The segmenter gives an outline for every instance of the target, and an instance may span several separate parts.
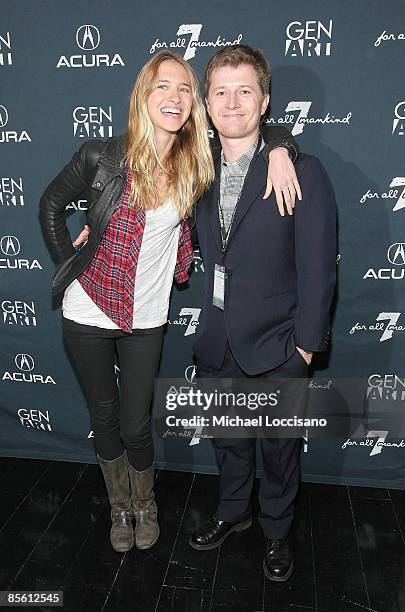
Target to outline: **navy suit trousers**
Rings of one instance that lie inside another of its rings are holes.
[[[259,491],[260,513],[259,520],[266,537],[279,539],[287,536],[294,517],[294,508],[300,482],[300,460],[301,438],[260,438],[264,472]],[[249,517],[251,513],[251,499],[255,476],[256,438],[237,439],[233,438],[214,439],[218,465],[220,469],[219,490],[219,501],[216,513],[217,519],[229,522],[239,522]],[[200,361],[197,365],[197,375],[201,378],[255,378],[246,374],[241,370],[233,356],[228,344],[222,368],[217,370],[204,366]],[[296,349],[291,357],[279,367],[260,375],[260,377],[287,378],[307,378],[308,365]]]

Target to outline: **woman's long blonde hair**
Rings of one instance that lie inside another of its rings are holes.
[[[180,56],[170,51],[161,51],[145,64],[136,81],[130,98],[127,149],[126,159],[132,171],[132,200],[134,207],[145,208],[155,205],[158,200],[158,191],[152,174],[158,166],[168,173],[168,189],[167,196],[172,198],[181,218],[185,218],[190,214],[193,205],[214,178],[214,170],[208,135],[206,113],[200,96],[197,78],[191,66]],[[169,155],[163,167],[158,157],[154,135],[154,128],[147,109],[147,100],[157,81],[159,67],[164,60],[174,60],[184,67],[190,79],[192,98],[192,107],[190,116],[182,128],[178,131]]]

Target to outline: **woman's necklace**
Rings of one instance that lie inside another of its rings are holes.
[[[146,208],[146,210],[153,210],[159,207],[166,201],[167,197],[166,193],[167,191],[167,177],[168,173],[165,169],[161,169],[158,165],[153,172],[154,181],[157,188],[159,194],[157,200],[153,204],[149,204]]]
[[[166,170],[163,170],[159,168],[158,167],[155,171],[156,176],[159,177],[164,175],[167,174]]]

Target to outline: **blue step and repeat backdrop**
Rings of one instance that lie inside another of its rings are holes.
[[[320,401],[327,404],[338,379],[354,378],[364,381],[364,391],[348,403],[349,410],[365,411],[369,416],[363,437],[344,436],[323,440],[307,435],[303,445],[303,476],[306,480],[405,488],[405,444],[400,431],[405,400],[405,157],[405,90],[403,86],[405,42],[405,5],[399,1],[359,0],[349,3],[315,0],[301,2],[290,0],[174,1],[94,0],[62,2],[39,0],[2,0],[0,19],[0,383],[0,447],[1,455],[91,462],[95,461],[90,424],[83,395],[63,346],[60,305],[51,299],[52,263],[38,221],[38,200],[44,188],[86,138],[106,138],[125,130],[129,95],[139,69],[157,50],[171,48],[184,56],[202,77],[207,60],[220,46],[239,41],[263,48],[272,68],[271,122],[289,128],[304,151],[318,156],[328,171],[336,191],[339,213],[338,289],[334,315],[331,350],[326,358],[319,359],[310,385]],[[182,379],[184,388],[193,384],[194,370],[191,348],[199,320],[204,266],[196,249],[192,277],[188,289],[174,289],[160,375]],[[216,473],[216,464],[209,440],[156,438],[157,463],[160,467]],[[72,236],[83,226],[87,200],[85,195],[66,206]],[[384,414],[395,413],[399,419],[384,418]]]

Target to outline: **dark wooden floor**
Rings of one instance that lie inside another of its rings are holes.
[[[257,520],[249,530],[231,537],[217,550],[199,553],[187,545],[188,536],[206,515],[215,509],[217,477],[162,471],[157,474],[156,488],[161,530],[159,542],[149,551],[133,550],[125,554],[114,553],[109,544],[109,511],[98,467],[94,465],[0,458],[0,590],[64,590],[64,611],[141,611],[284,612],[337,612],[351,610],[358,612],[405,612],[405,492],[378,489],[311,484],[303,484],[299,501],[298,518],[292,535],[296,564],[292,578],[285,584],[270,583],[263,578],[262,563],[264,539]]]

